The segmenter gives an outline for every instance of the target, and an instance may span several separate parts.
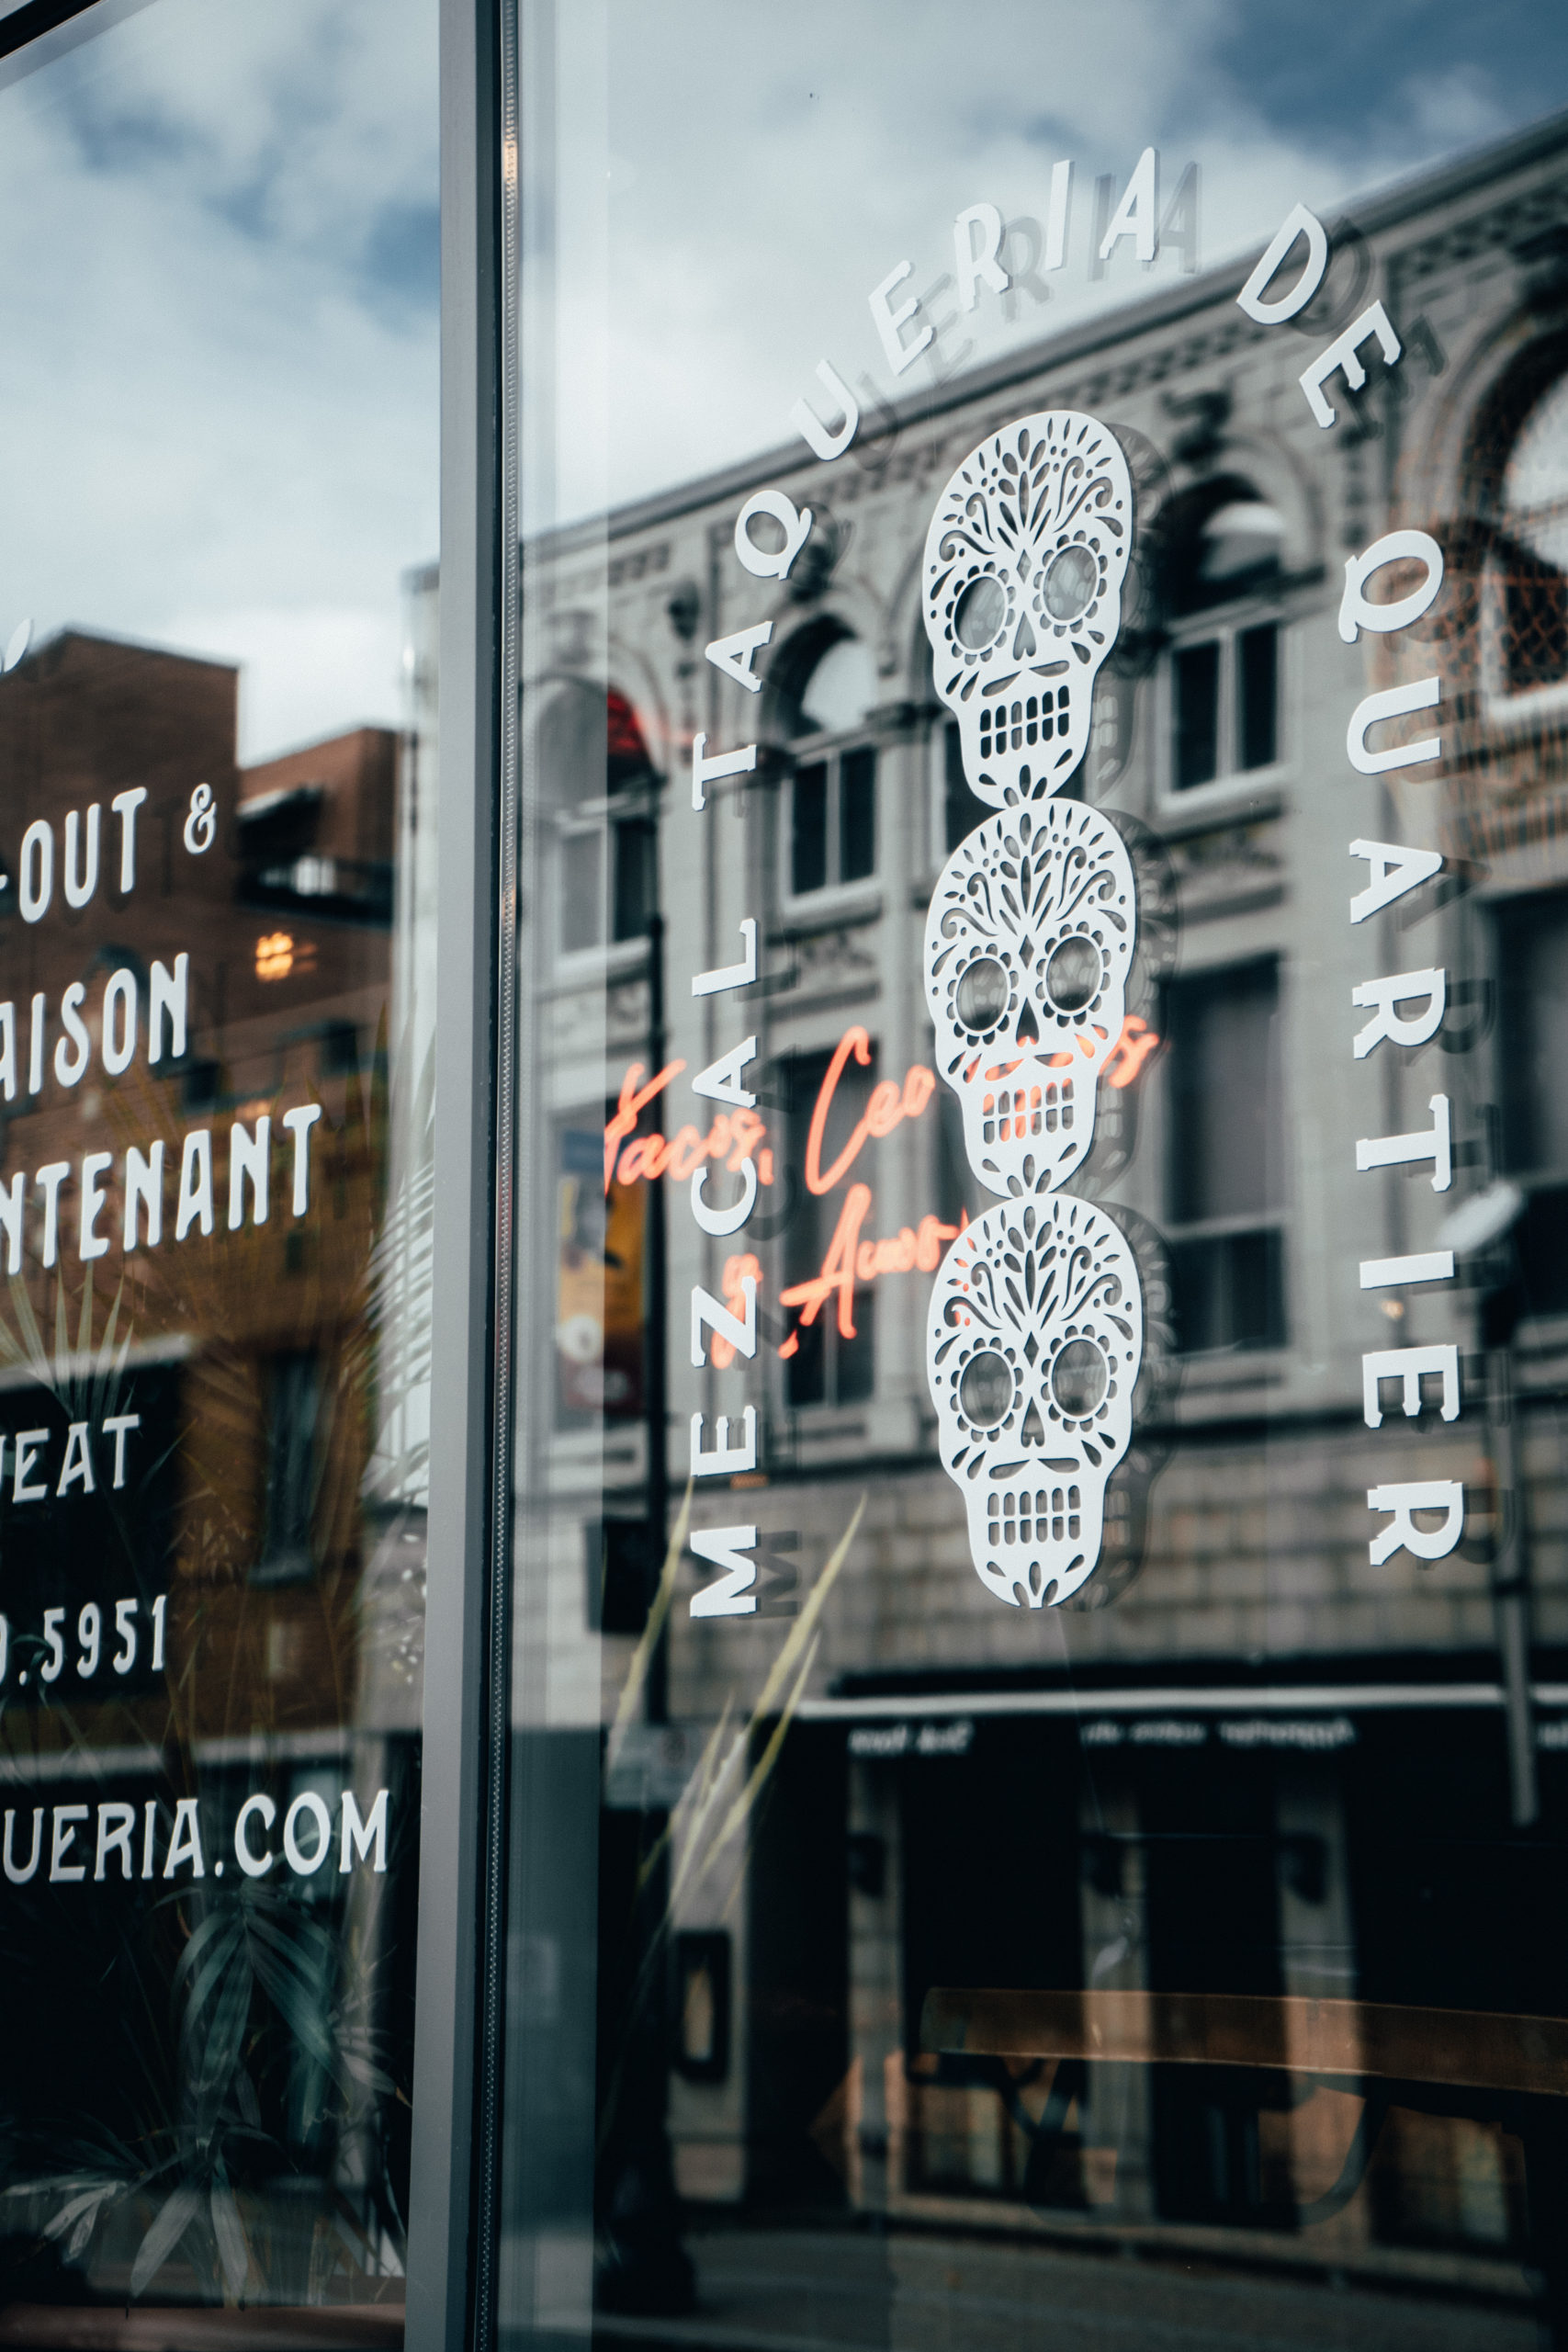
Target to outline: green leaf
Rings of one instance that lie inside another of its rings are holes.
[[[213,2182],[209,2199],[214,2233],[225,2283],[230,2293],[237,2299],[243,2293],[249,2272],[249,2247],[236,2201],[226,2179]]]
[[[199,2188],[187,2184],[176,2188],[167,2199],[146,2233],[132,2265],[129,2290],[133,2298],[142,2293],[171,2254],[200,2211],[202,2200]]]

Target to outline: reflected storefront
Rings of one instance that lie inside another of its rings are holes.
[[[1568,38],[1540,8],[1316,17],[1116,4],[1092,37],[1052,0],[994,38],[930,9],[763,15],[682,3],[30,1],[0,18],[9,238],[0,266],[0,2342],[22,2345],[659,2344],[761,2352],[979,2341],[1448,2348],[1568,2345]]]

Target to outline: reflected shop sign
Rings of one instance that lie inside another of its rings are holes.
[[[699,1235],[729,1245],[717,1292],[694,1283],[688,1301],[692,1367],[752,1364],[761,1329],[787,1358],[819,1315],[853,1337],[856,1287],[900,1274],[931,1279],[925,1364],[942,1463],[963,1496],[973,1568],[988,1592],[1012,1607],[1055,1606],[1081,1589],[1100,1564],[1109,1484],[1133,1447],[1137,1414],[1167,1342],[1145,1329],[1150,1262],[1127,1219],[1078,1190],[1106,1089],[1126,1088],[1160,1041],[1125,1005],[1140,922],[1135,860],[1122,827],[1068,791],[1089,747],[1096,680],[1117,646],[1137,524],[1129,455],[1107,420],[1066,407],[1021,415],[991,431],[953,468],[931,511],[919,580],[935,692],[950,715],[966,791],[986,812],[946,858],[929,905],[923,969],[936,1062],[874,1083],[852,1132],[824,1168],[825,1132],[846,1069],[873,1062],[866,1029],[844,1030],[819,1086],[798,1178],[810,1194],[839,1191],[839,1215],[818,1270],[780,1290],[781,1336],[759,1320],[763,1265],[746,1231],[782,1166],[756,1091],[757,1035],[741,1009],[762,972],[756,915],[740,920],[735,959],[675,981],[718,1008],[724,1047],[705,1069],[628,1067],[603,1138],[604,1193],[665,1174],[683,1188]],[[1427,532],[1393,530],[1347,560],[1337,632],[1379,649],[1388,679],[1345,711],[1345,760],[1355,775],[1381,778],[1440,758],[1439,731],[1409,741],[1407,722],[1443,700],[1441,675],[1402,676],[1399,649],[1440,593],[1444,556]],[[878,1234],[872,1186],[852,1171],[865,1143],[927,1116],[942,1088],[953,1096],[979,1209],[945,1223],[934,1213]],[[1369,1563],[1442,1559],[1460,1543],[1467,1502],[1459,1479],[1404,1476],[1367,1489]],[[1329,238],[1314,214],[1293,207],[1235,299],[1255,326],[1284,329],[1313,300],[1329,268]],[[1442,1027],[1449,991],[1441,968],[1370,972],[1354,989],[1356,1061],[1425,1044]],[[1370,1349],[1362,1359],[1363,1420],[1373,1431],[1435,1401],[1445,1423],[1461,1413],[1459,1344]],[[1320,431],[1336,431],[1342,397],[1404,356],[1399,325],[1373,300],[1299,371],[1300,396]],[[757,583],[784,583],[816,527],[812,509],[769,487],[747,498],[732,526],[733,560]],[[764,1480],[762,1414],[753,1399],[734,1411],[690,1415],[685,1463],[695,1490]],[[698,1619],[754,1613],[757,1527],[739,1520],[690,1536],[705,1581],[690,1605]],[[1363,878],[1347,895],[1352,926],[1429,888],[1443,865],[1437,850],[1359,837],[1348,845]],[[1421,1130],[1350,1139],[1356,1170],[1419,1169],[1445,1193],[1456,1160],[1450,1096],[1434,1091]],[[955,280],[964,310],[1009,289],[1001,213],[982,202],[953,222]],[[903,260],[867,296],[878,340],[897,379],[934,339]],[[825,359],[815,370],[829,407],[796,401],[790,423],[822,465],[838,463],[857,439],[861,409],[842,374]],[[758,774],[759,742],[692,733],[688,822],[705,827],[723,791]],[[761,617],[713,640],[705,655],[739,699],[757,697],[774,623]],[[1147,157],[1101,223],[1101,258],[1126,237],[1146,260],[1157,245],[1154,168]],[[1408,1286],[1453,1283],[1454,1250],[1436,1248],[1359,1263],[1359,1288],[1399,1302]],[[670,1136],[637,1132],[644,1110],[679,1086],[696,1108]],[[1053,182],[1053,207],[1068,202],[1069,173]]]

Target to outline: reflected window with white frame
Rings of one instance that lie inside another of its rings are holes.
[[[568,956],[634,942],[645,936],[654,906],[656,842],[655,797],[659,785],[632,704],[616,690],[574,681],[560,686],[540,722],[539,753],[545,797],[553,818],[559,876],[558,949]]]
[[[877,868],[877,746],[865,736],[878,689],[872,649],[848,633],[814,626],[804,644],[786,655],[775,706],[775,720],[791,741],[796,763],[786,794],[784,886],[794,899],[870,880]]]
[[[1486,575],[1483,640],[1489,694],[1493,698],[1534,695],[1543,689],[1568,687],[1568,377],[1558,377],[1528,410],[1513,439],[1501,477],[1500,509],[1491,530]]]
[[[1183,501],[1164,526],[1161,561],[1165,604],[1172,636],[1168,670],[1168,789],[1179,793],[1270,767],[1280,755],[1280,650],[1278,620],[1258,612],[1258,601],[1279,578],[1285,526],[1280,512],[1241,482],[1222,481]]]

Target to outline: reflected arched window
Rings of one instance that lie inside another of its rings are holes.
[[[1243,480],[1224,477],[1176,499],[1157,527],[1157,573],[1161,604],[1171,639],[1169,675],[1169,787],[1179,792],[1270,766],[1279,756],[1279,629],[1277,618],[1258,609],[1275,595],[1283,567],[1286,526],[1280,511]]]
[[[788,795],[787,888],[795,898],[866,880],[875,872],[877,748],[869,738],[877,695],[877,670],[871,648],[833,621],[812,623],[785,646],[772,677],[771,718],[774,734],[787,738],[797,760]]]
[[[651,797],[659,783],[631,703],[618,691],[575,681],[558,685],[541,718],[537,745],[543,796],[556,832],[559,867],[559,948],[570,954],[643,937],[654,905],[656,835]]]
[[[1503,475],[1500,525],[1495,540],[1503,673],[1507,692],[1519,693],[1568,680],[1568,377],[1557,380],[1529,411],[1515,440]]]

